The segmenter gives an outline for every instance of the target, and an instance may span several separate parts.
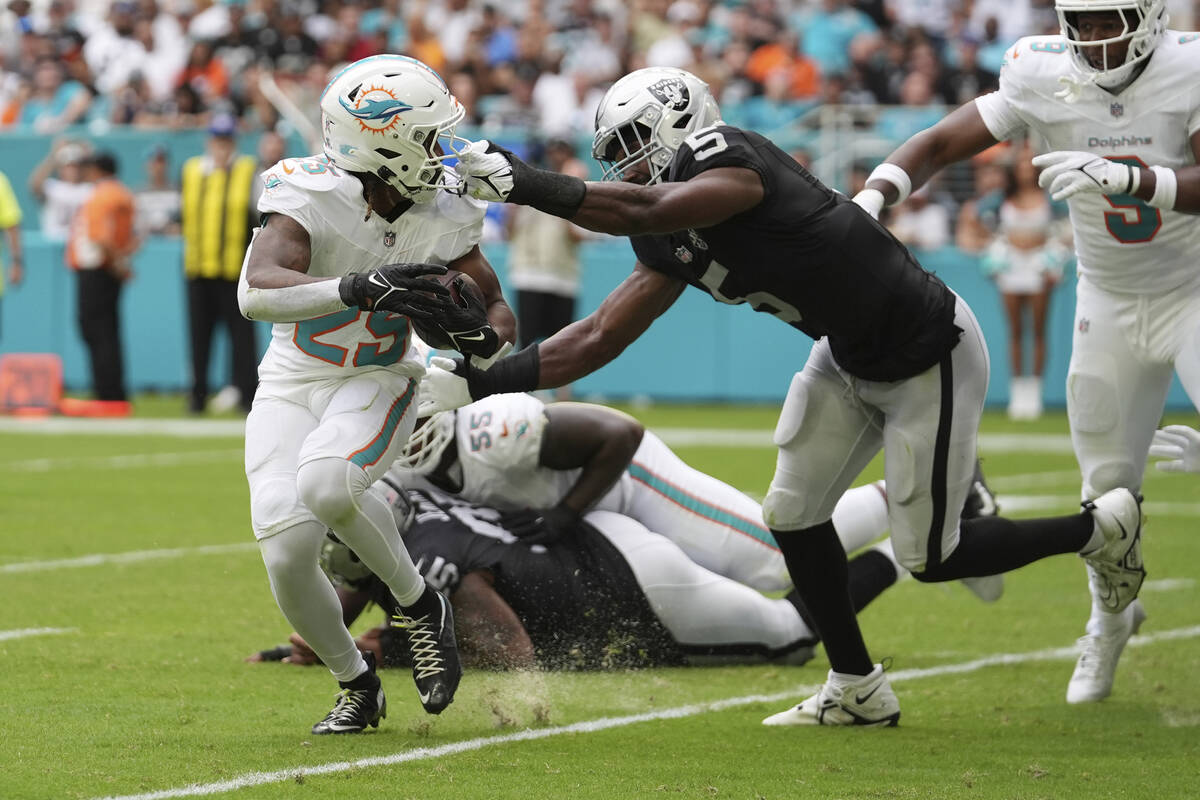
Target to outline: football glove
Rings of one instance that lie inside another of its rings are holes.
[[[1187,472],[1200,473],[1200,432],[1184,425],[1171,425],[1155,432],[1149,455],[1153,457],[1171,459],[1156,463],[1157,470],[1167,472]]]
[[[489,323],[484,305],[474,293],[463,290],[460,294],[464,305],[449,302],[439,311],[430,322],[443,333],[453,348],[464,355],[486,358],[493,356],[501,346],[499,336]]]
[[[473,143],[458,153],[459,163],[457,170],[463,179],[465,191],[477,199],[492,202],[505,202],[514,188],[514,163],[509,159],[514,157],[511,152],[485,139]]]
[[[453,359],[437,356],[432,358],[420,385],[418,393],[418,417],[426,417],[441,411],[455,409],[469,404],[475,400],[471,395],[467,376],[472,368],[467,363],[467,359]]]
[[[448,290],[437,282],[425,279],[421,276],[446,274],[445,266],[423,263],[398,263],[384,266],[368,272],[351,273],[342,278],[339,284],[339,293],[342,300],[348,307],[356,307],[370,311],[388,312],[418,319],[432,319],[447,306]]]
[[[1032,164],[1043,170],[1039,176],[1039,186],[1050,191],[1051,197],[1056,201],[1064,200],[1080,193],[1094,193],[1106,195],[1125,194],[1130,191],[1134,180],[1132,167],[1112,161],[1092,153],[1073,151],[1057,151],[1033,157]]]
[[[550,508],[538,510],[529,508],[501,514],[498,521],[500,525],[527,545],[541,545],[548,546],[560,541],[573,537],[578,529],[580,518],[579,514],[562,503]]]

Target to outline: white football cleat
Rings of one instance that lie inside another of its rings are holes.
[[[1121,614],[1112,616],[1120,618],[1112,630],[1101,634],[1090,634],[1079,638],[1078,643],[1081,653],[1067,688],[1066,697],[1068,703],[1075,704],[1101,701],[1111,693],[1116,667],[1122,652],[1130,637],[1136,634],[1147,615],[1139,601],[1133,601]]]
[[[899,703],[885,676],[883,666],[877,663],[872,672],[851,681],[839,681],[831,669],[825,683],[818,692],[798,705],[764,719],[763,724],[769,726],[810,726],[814,725],[891,727],[897,725],[900,715]]]
[[[1105,541],[1093,550],[1081,554],[1091,568],[1096,584],[1094,595],[1109,613],[1120,613],[1136,598],[1145,577],[1140,538],[1142,517],[1140,506],[1140,498],[1125,488],[1116,488],[1093,500],[1084,502],[1083,507],[1091,514]]]

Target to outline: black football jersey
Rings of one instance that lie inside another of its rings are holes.
[[[417,508],[416,522],[403,537],[409,553],[421,573],[436,588],[451,596],[467,573],[482,570],[492,573],[495,591],[511,606],[528,632],[541,665],[556,669],[590,669],[681,664],[682,652],[651,609],[625,559],[605,537],[584,522],[573,540],[546,547],[529,547],[498,526],[496,511],[451,502],[416,491],[408,493]],[[395,612],[394,601],[386,587],[377,582],[374,599],[390,613]]]
[[[912,377],[939,362],[956,345],[960,331],[954,324],[955,297],[940,279],[922,268],[903,245],[859,207],[827,187],[767,139],[751,131],[720,125],[694,132],[677,151],[666,180],[683,182],[711,168],[736,166],[752,169],[761,177],[765,194],[760,205],[709,228],[631,237],[637,258],[646,266],[682,280],[725,303],[749,303],[755,310],[771,314],[814,338],[827,337],[835,360],[849,373],[863,379],[892,381]]]

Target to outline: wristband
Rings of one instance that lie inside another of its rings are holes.
[[[864,189],[855,195],[852,201],[861,207],[874,219],[878,219],[880,213],[886,202],[884,195],[878,189]]]
[[[582,179],[569,175],[533,168],[509,153],[513,171],[513,188],[507,198],[508,202],[531,206],[546,213],[566,219],[573,217],[581,206],[586,192],[586,184]]]
[[[1129,180],[1128,187],[1125,193],[1131,195],[1135,193],[1140,186],[1140,167],[1133,165],[1127,165],[1129,172]]]
[[[1165,167],[1155,165],[1150,167],[1156,178],[1155,189],[1153,195],[1147,202],[1154,207],[1167,210],[1173,210],[1176,202],[1177,186],[1177,180],[1175,171]]]
[[[515,354],[498,360],[487,371],[471,368],[468,373],[468,387],[471,397],[476,400],[493,394],[527,392],[537,390],[540,379],[540,358],[537,344],[533,344]]]
[[[879,180],[889,183],[898,190],[898,196],[892,205],[901,203],[908,198],[912,191],[912,184],[910,176],[900,167],[887,161],[878,165],[868,177],[867,182],[874,180]]]

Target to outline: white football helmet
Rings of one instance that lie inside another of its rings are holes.
[[[622,180],[626,169],[644,159],[648,160],[651,184],[659,182],[685,138],[695,131],[720,122],[719,108],[706,83],[687,71],[674,68],[652,67],[635,71],[618,80],[605,94],[597,109],[592,154],[605,168],[602,180]]]
[[[444,160],[458,157],[456,153],[470,142],[455,135],[454,130],[466,111],[436,72],[416,59],[400,55],[387,54],[369,57],[350,64],[334,77],[323,92],[320,102],[325,154],[333,165],[349,171],[374,174],[415,202],[429,202],[440,187],[456,192],[458,177],[452,173],[445,174]]]
[[[455,441],[456,415],[454,410],[436,412],[420,424],[408,439],[392,467],[394,474],[402,480],[407,476],[424,476],[432,472],[439,462],[446,448],[453,445]]]
[[[1106,89],[1115,89],[1126,83],[1140,64],[1149,57],[1160,40],[1167,24],[1165,0],[1056,0],[1055,6],[1062,34],[1069,44],[1074,62],[1087,79]],[[1077,15],[1086,12],[1120,12],[1125,22],[1124,31],[1117,37],[1093,41],[1083,41],[1076,26]],[[1083,47],[1103,47],[1103,68],[1094,67],[1083,54]],[[1109,47],[1123,42],[1129,43],[1123,61],[1119,63],[1109,55]]]

